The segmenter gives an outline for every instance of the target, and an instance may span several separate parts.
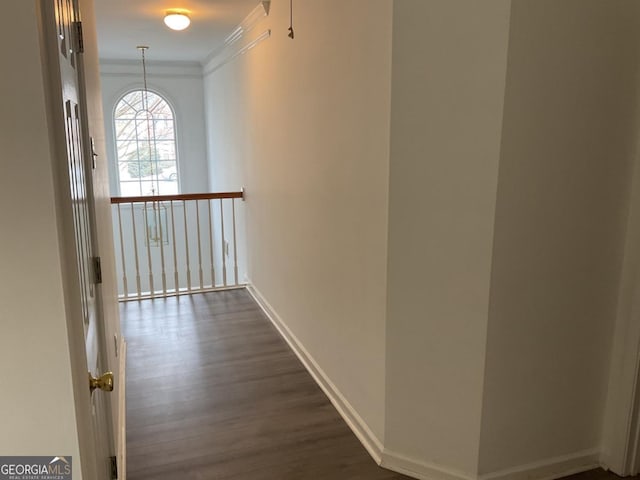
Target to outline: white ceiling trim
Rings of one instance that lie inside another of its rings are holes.
[[[147,74],[149,78],[156,77],[203,77],[203,66],[198,62],[191,62],[151,61],[147,61]],[[104,60],[100,62],[100,74],[107,76],[134,76],[142,78],[142,66],[141,61],[127,60],[118,61],[112,60]]]
[[[214,63],[219,66],[229,61],[233,58],[241,53],[238,52],[230,54],[228,53],[234,45],[249,33],[263,18],[268,16],[270,11],[270,6],[271,0],[262,0],[225,39],[222,45],[213,50],[203,61],[202,64],[206,71],[210,70],[210,64]],[[223,57],[223,59],[216,62],[217,57]],[[247,48],[242,49],[246,51],[256,45]],[[267,31],[260,36],[263,37]],[[271,35],[269,30],[268,35]]]
[[[205,67],[203,74],[204,76],[208,76],[216,71],[239,56],[244,54],[256,46],[263,41],[268,39],[271,35],[271,31],[272,30],[268,29],[255,39],[246,45],[236,52],[224,58],[218,63],[214,62],[212,66]]]

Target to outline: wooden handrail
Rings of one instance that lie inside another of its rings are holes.
[[[168,195],[152,196],[117,197],[111,197],[111,204],[136,203],[171,201],[205,200],[216,199],[244,198],[244,191],[238,192],[201,193],[189,194]]]

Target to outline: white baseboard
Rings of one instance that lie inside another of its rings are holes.
[[[339,413],[377,464],[381,465],[383,447],[381,442],[329,378],[316,362],[296,336],[292,332],[258,290],[252,284],[248,284],[246,288],[287,343],[329,399]]]
[[[481,475],[478,475],[455,471],[443,466],[424,462],[406,457],[398,453],[383,449],[382,461],[381,466],[394,471],[422,480],[555,480],[560,478],[600,467],[599,458],[600,454],[599,449],[593,449],[553,458]]]
[[[480,475],[478,480],[552,480],[600,467],[600,449],[596,448],[558,457],[553,458],[498,471],[487,474]]]
[[[421,480],[552,480],[600,467],[600,449],[593,449],[553,458],[481,475],[456,471],[445,466],[416,460],[386,449],[383,444],[373,433],[368,426],[316,362],[306,349],[253,284],[248,282],[246,288],[251,295],[320,387],[377,464],[387,469]]]
[[[443,466],[424,462],[409,458],[401,454],[384,449],[383,452],[381,466],[390,470],[415,478],[422,480],[477,480],[476,476],[461,472],[454,471]]]

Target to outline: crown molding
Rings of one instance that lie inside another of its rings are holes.
[[[247,35],[263,18],[268,16],[270,11],[271,0],[261,0],[258,4],[232,31],[225,39],[223,44],[214,49],[201,63],[205,70],[210,70],[210,64],[214,62],[218,57],[224,57],[225,53],[229,51],[231,47]],[[216,64],[216,69],[237,56],[238,52],[234,54],[227,55],[226,58]]]
[[[202,77],[203,71],[202,67],[199,62],[169,61],[147,61],[148,74],[149,78],[154,77]],[[142,67],[140,60],[130,60],[100,59],[100,74],[106,76],[140,76]]]
[[[207,76],[213,73],[236,58],[244,54],[256,46],[263,41],[268,39],[271,35],[271,31],[272,30],[268,29],[255,39],[236,52],[223,59],[219,62],[214,64],[212,67],[206,68],[203,71],[203,76]]]

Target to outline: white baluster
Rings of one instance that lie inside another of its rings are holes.
[[[156,214],[157,220],[156,226],[158,226],[159,234],[160,249],[161,263],[161,268],[162,290],[164,296],[166,296],[167,292],[165,263],[164,246],[164,240],[163,231],[161,210],[164,206],[159,202],[154,204],[154,214]]]
[[[223,286],[226,287],[227,285],[226,260],[226,247],[224,231],[224,221],[223,204],[223,200],[219,198],[220,208],[220,212],[221,234],[221,246],[222,254],[223,282]]]
[[[190,268],[189,247],[189,243],[187,223],[187,201],[183,201],[184,219],[184,229],[185,241],[186,263],[187,290],[189,293],[191,290],[191,275]]]
[[[210,264],[211,274],[211,287],[215,288],[216,284],[215,277],[215,269],[214,265],[215,261],[214,256],[214,246],[213,223],[213,219],[211,205],[212,199],[207,200],[209,221],[209,238],[210,256],[211,266]]]
[[[121,204],[117,203],[117,210],[119,233],[119,237],[121,253],[121,258],[123,286],[124,298],[127,299],[128,297],[128,285],[126,271],[125,247],[124,244],[121,211]]]
[[[179,289],[179,282],[178,265],[177,254],[176,235],[175,226],[174,205],[174,201],[172,200],[170,201],[171,217],[171,221],[173,250],[174,272],[174,279],[176,296],[180,294]]]
[[[202,262],[201,241],[200,225],[199,204],[199,200],[195,200],[196,210],[197,235],[198,258],[198,262],[200,289],[204,289],[203,278]]]
[[[234,263],[234,270],[235,286],[239,285],[238,271],[237,252],[237,247],[236,224],[235,202],[235,198],[232,198],[232,209],[233,241]]]
[[[131,210],[132,226],[134,249],[134,253],[136,274],[136,278],[137,298],[141,298],[141,287],[140,266],[138,250],[137,236],[135,216],[135,207],[133,202],[131,202]]]
[[[153,272],[152,260],[151,251],[151,242],[149,228],[147,208],[147,201],[145,201],[143,206],[144,220],[145,229],[146,235],[146,245],[148,265],[149,285],[151,299],[154,297]]]

